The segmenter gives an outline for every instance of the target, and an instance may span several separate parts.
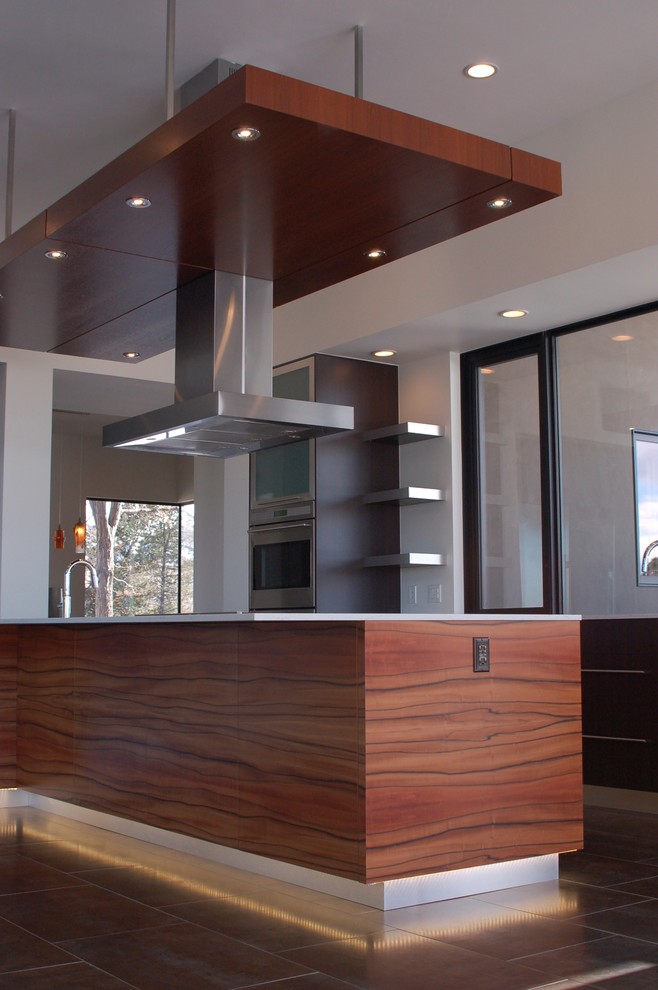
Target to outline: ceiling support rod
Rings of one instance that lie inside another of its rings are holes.
[[[165,99],[166,103],[165,107],[166,119],[169,120],[175,114],[174,67],[175,47],[176,0],[167,0],[166,52],[165,91],[166,89]]]
[[[355,97],[359,98],[363,98],[363,25],[356,25],[354,28],[354,59]]]
[[[5,211],[5,238],[9,237],[12,232],[13,218],[14,183],[15,167],[15,146],[16,124],[16,113],[15,109],[8,109],[8,116],[7,159],[6,178]]]

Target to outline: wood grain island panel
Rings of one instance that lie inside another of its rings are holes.
[[[15,626],[8,625],[0,628],[0,787],[16,787],[16,756],[17,752],[16,731],[17,683],[17,630]]]
[[[579,623],[571,620],[408,620],[325,619],[320,614],[312,620],[100,623],[22,625],[18,639],[18,784],[25,789],[276,860],[367,883],[548,854],[582,846]],[[491,671],[473,672],[474,636],[490,637]]]
[[[377,622],[368,624],[365,658],[367,881],[480,865],[582,846],[582,809],[580,687],[578,664],[578,622],[430,622],[404,624]],[[490,637],[491,672],[473,673],[473,637]]]
[[[359,880],[365,871],[363,802],[362,635],[354,622],[319,622],[299,624],[262,623],[241,630],[239,690],[240,800],[240,849]]]

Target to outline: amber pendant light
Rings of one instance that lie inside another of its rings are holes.
[[[85,550],[85,542],[86,532],[85,525],[80,516],[74,528],[74,532],[75,552],[79,554],[84,554]]]
[[[83,435],[81,430],[80,439],[79,466],[79,496],[80,514],[77,522],[74,527],[74,535],[75,553],[84,555],[85,549],[86,528],[82,518],[82,511],[83,507],[82,496],[83,451]]]

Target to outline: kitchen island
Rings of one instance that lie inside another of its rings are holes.
[[[15,678],[15,760],[2,763],[2,784],[84,816],[91,813],[189,838],[243,866],[280,876],[283,863],[293,881],[338,890],[369,903],[371,885],[382,891],[404,880],[411,891],[382,906],[442,896],[427,878],[437,876],[448,896],[524,882],[526,864],[538,866],[544,879],[555,872],[558,852],[582,846],[581,734],[579,620],[571,617],[259,614],[121,620],[47,620],[0,626],[0,726],[10,754],[12,670]],[[474,670],[474,639],[488,639],[490,670]],[[455,888],[456,876],[471,886]]]

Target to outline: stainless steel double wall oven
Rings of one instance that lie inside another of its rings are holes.
[[[310,440],[264,449],[250,456],[250,519],[249,542],[250,566],[250,610],[314,611],[316,604],[315,566],[315,496],[314,441]],[[283,373],[275,374],[273,394],[286,398],[311,399],[313,390],[311,361],[302,361],[287,367]]]

